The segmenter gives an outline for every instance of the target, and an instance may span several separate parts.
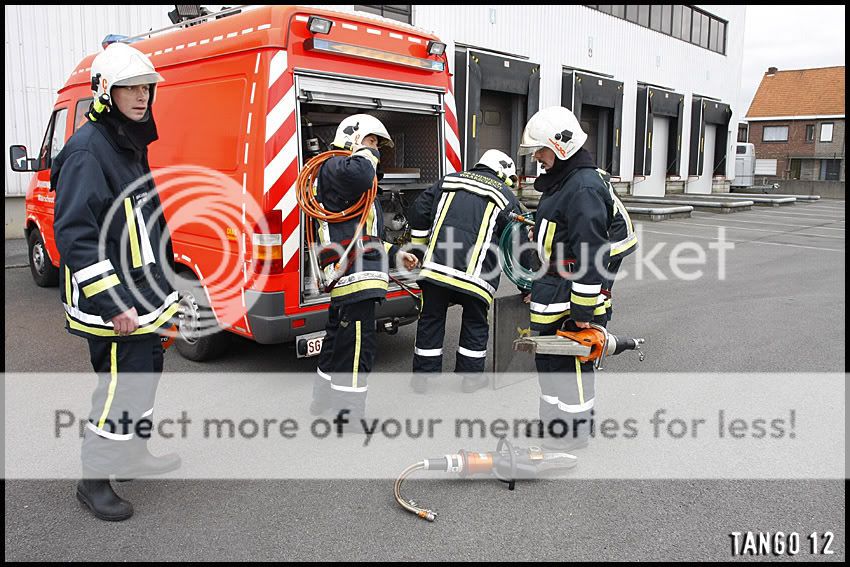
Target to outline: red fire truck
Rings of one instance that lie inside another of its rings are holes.
[[[172,233],[181,304],[179,351],[187,358],[203,361],[220,353],[229,332],[266,344],[295,342],[299,357],[318,353],[330,296],[317,288],[305,244],[308,221],[296,203],[296,180],[300,167],[313,155],[326,149],[341,119],[361,111],[376,116],[386,125],[396,145],[381,155],[386,174],[380,186],[387,240],[400,244],[410,241],[405,212],[417,194],[443,175],[460,169],[456,113],[445,49],[439,39],[412,26],[376,18],[294,6],[267,6],[236,13],[225,11],[128,40],[149,57],[165,81],[157,87],[155,113],[160,139],[150,146],[149,160]],[[60,90],[38,156],[30,159],[21,145],[11,147],[13,170],[36,172],[27,191],[25,228],[34,280],[40,285],[55,285],[59,259],[53,232],[53,196],[49,185],[50,163],[76,128],[82,124],[92,99],[90,75],[92,54],[81,61]],[[392,283],[386,301],[378,307],[379,330],[390,332],[416,319],[417,290],[408,277],[413,294]],[[214,332],[203,332],[208,320]]]

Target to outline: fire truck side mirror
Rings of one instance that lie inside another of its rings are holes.
[[[22,172],[37,171],[37,160],[33,158],[28,158],[28,153],[26,147],[22,145],[13,145],[9,147],[10,157],[10,164],[13,171],[18,172]]]

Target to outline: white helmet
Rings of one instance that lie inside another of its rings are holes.
[[[338,126],[332,145],[338,148],[352,151],[358,149],[362,144],[362,140],[367,136],[371,134],[375,135],[379,137],[379,146],[393,147],[394,145],[386,129],[379,119],[366,114],[357,114],[345,118]]]
[[[475,165],[483,165],[494,171],[497,175],[506,185],[511,186],[517,181],[516,167],[513,160],[506,154],[500,150],[490,149],[483,154]]]
[[[559,160],[566,160],[573,156],[583,145],[587,139],[587,135],[582,129],[576,117],[570,110],[559,106],[554,106],[540,110],[532,116],[524,130],[518,153],[522,155],[532,154],[543,146],[551,149]]]
[[[117,42],[107,46],[105,50],[96,56],[92,62],[91,69],[92,89],[95,93],[96,99],[105,94],[111,95],[111,89],[115,86],[130,86],[146,84],[151,84],[150,105],[154,103],[155,84],[165,80],[155,69],[149,58],[137,49],[125,43]]]

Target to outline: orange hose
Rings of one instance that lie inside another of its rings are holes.
[[[331,150],[313,157],[307,162],[299,173],[296,185],[296,197],[300,207],[309,218],[331,223],[337,223],[353,219],[360,215],[360,220],[354,235],[360,235],[367,221],[371,206],[377,196],[378,186],[377,177],[373,178],[372,186],[354,205],[340,212],[329,211],[319,203],[313,191],[322,164],[329,158],[338,156],[343,157],[351,156],[351,152],[340,150]],[[314,230],[312,226],[306,230],[308,249],[312,250],[315,239]],[[334,269],[338,270],[345,258],[340,258]]]

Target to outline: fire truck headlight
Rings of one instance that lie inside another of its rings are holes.
[[[440,42],[434,41],[429,41],[427,47],[427,51],[429,55],[433,55],[440,56],[444,53],[446,46],[445,44]]]
[[[330,31],[333,24],[331,20],[315,16],[310,16],[307,23],[309,31],[314,34],[328,34]]]

